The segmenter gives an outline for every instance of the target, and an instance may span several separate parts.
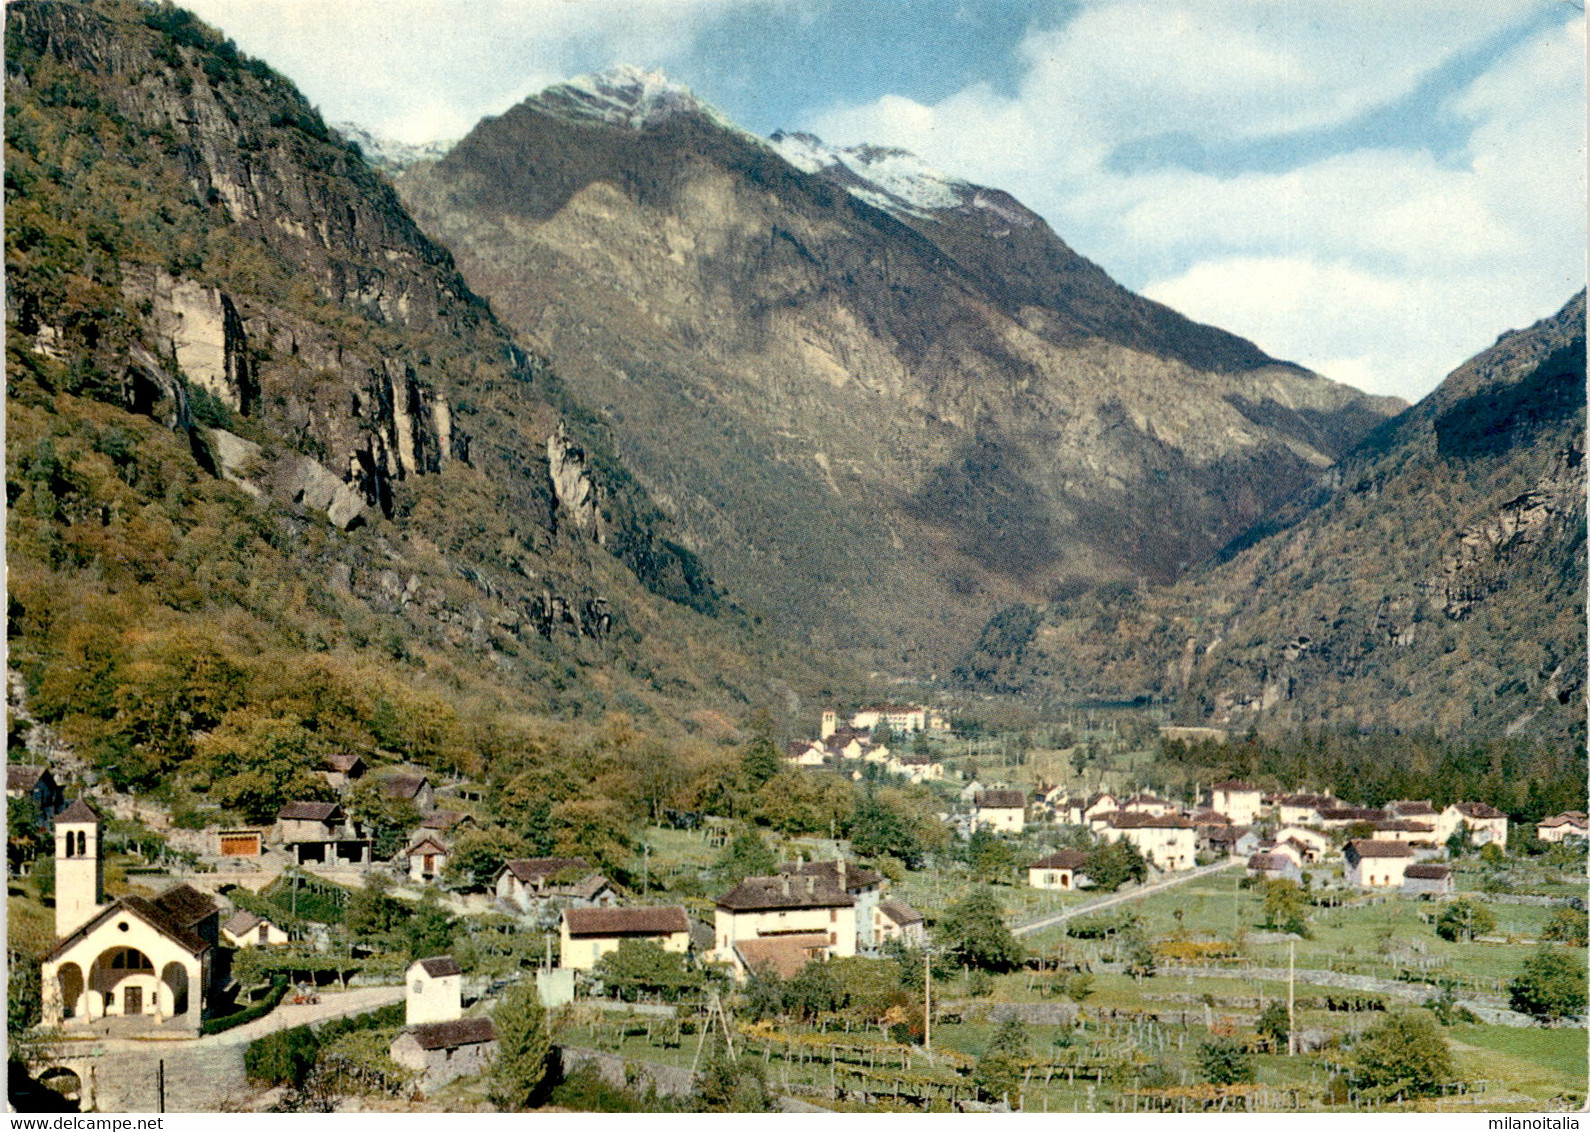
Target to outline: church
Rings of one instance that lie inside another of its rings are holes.
[[[104,898],[100,815],[81,797],[55,817],[55,902],[57,943],[42,963],[43,1021],[46,1026],[70,1029],[121,1017],[116,1029],[151,1028],[196,1032],[214,989],[225,972],[219,940],[219,908],[212,898],[183,883],[151,899],[127,895],[107,904]]]

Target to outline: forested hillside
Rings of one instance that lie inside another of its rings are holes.
[[[179,812],[220,808],[256,820],[282,798],[316,789],[308,774],[328,751],[361,751],[376,762],[411,760],[450,774],[538,775],[538,797],[563,807],[564,833],[599,811],[619,833],[641,812],[639,770],[612,778],[612,759],[638,759],[673,788],[739,756],[732,743],[754,710],[791,711],[827,679],[809,660],[779,651],[667,533],[667,523],[543,360],[520,348],[407,215],[391,189],[285,79],[179,9],[124,1],[88,4],[43,0],[6,8],[7,479],[10,649],[30,706],[118,787],[164,792]]]

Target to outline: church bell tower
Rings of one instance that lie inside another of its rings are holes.
[[[90,920],[103,907],[103,858],[101,848],[101,818],[83,798],[79,798],[55,818],[55,909],[57,938],[63,938]]]

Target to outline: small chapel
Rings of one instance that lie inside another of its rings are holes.
[[[68,1029],[119,1018],[118,1028],[160,1027],[169,1030],[198,1030],[204,1010],[223,972],[219,942],[220,909],[213,899],[186,884],[179,884],[151,899],[128,895],[108,903],[104,900],[101,816],[81,797],[56,816],[54,825],[56,944],[42,964],[43,1024]]]

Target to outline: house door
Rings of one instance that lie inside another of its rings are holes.
[[[143,988],[138,986],[130,986],[124,992],[123,1013],[127,1015],[138,1015],[143,1013],[143,1005],[142,998]]]
[[[423,856],[422,873],[427,877],[435,874],[435,859],[434,855],[427,854]]]

